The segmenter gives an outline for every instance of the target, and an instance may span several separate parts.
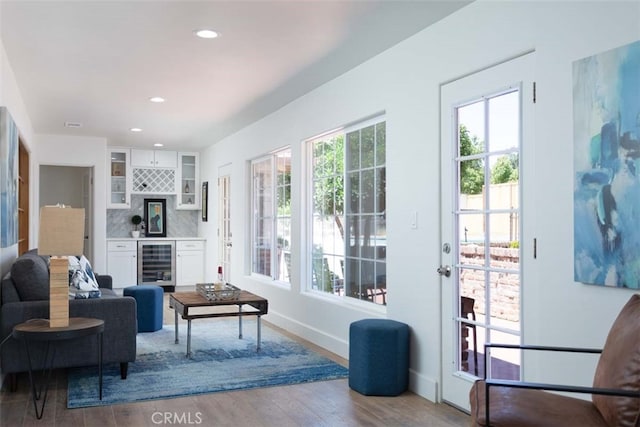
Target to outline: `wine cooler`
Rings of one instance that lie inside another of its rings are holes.
[[[148,241],[138,240],[138,285],[151,284],[166,287],[174,288],[176,283],[175,278],[176,266],[175,241]]]

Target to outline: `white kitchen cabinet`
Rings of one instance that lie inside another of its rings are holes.
[[[176,287],[181,286],[195,286],[195,284],[204,282],[204,240],[176,240]]]
[[[137,284],[137,244],[135,240],[128,240],[116,241],[107,241],[107,273],[112,277],[113,283],[113,288],[122,288]]]
[[[107,208],[112,209],[126,209],[130,208],[131,183],[131,176],[132,178],[130,163],[130,150],[127,148],[113,148],[108,150],[108,168],[110,175],[107,192]]]
[[[177,151],[155,150],[149,150],[131,149],[131,163],[132,167],[137,168],[177,168]]]
[[[196,210],[200,208],[199,168],[199,158],[198,153],[178,152],[178,165],[177,182],[178,184],[176,202],[176,209],[189,209]]]

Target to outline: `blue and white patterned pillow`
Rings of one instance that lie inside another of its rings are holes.
[[[70,296],[71,296],[77,299],[84,298],[97,298],[101,296],[101,293],[95,275],[87,258],[83,254],[80,259],[74,256],[68,256],[69,264]]]

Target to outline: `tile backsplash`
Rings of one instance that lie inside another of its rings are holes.
[[[176,210],[176,196],[172,195],[155,195],[149,194],[141,195],[137,194],[131,196],[131,209],[107,209],[107,238],[127,237],[131,237],[131,232],[134,227],[130,220],[133,215],[138,214],[144,218],[144,198],[162,199],[166,199],[167,223],[167,237],[197,237],[197,229],[200,218],[200,211],[196,210]]]

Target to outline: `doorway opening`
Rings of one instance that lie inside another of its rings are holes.
[[[30,183],[30,166],[29,153],[21,137],[19,137],[18,179],[18,222],[19,226],[18,245],[19,255],[21,255],[30,249],[29,229],[30,207],[29,201],[30,197],[29,185]]]
[[[93,167],[56,166],[48,165],[41,165],[39,172],[39,207],[59,204],[76,208],[85,208],[84,256],[93,264],[93,183]]]

